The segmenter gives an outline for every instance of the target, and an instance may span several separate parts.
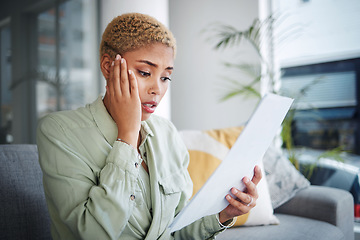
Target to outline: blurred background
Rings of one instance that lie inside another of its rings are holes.
[[[338,147],[356,154],[360,154],[360,85],[360,1],[356,0],[190,0],[175,1],[163,0],[70,0],[66,1],[38,0],[1,0],[0,5],[0,81],[1,87],[0,144],[23,143],[35,143],[37,120],[50,112],[77,108],[93,101],[104,92],[104,80],[100,73],[98,50],[101,35],[107,24],[112,18],[126,12],[141,12],[154,16],[170,28],[177,39],[178,49],[171,88],[156,113],[172,120],[179,130],[190,129],[202,130],[243,125],[251,115],[261,96],[268,92],[276,92],[296,98],[296,114],[292,117],[291,132],[295,146],[304,146],[312,149],[325,150]],[[233,30],[249,33],[255,24],[260,33],[256,49],[250,38],[238,39],[225,47],[216,48],[219,39]],[[243,87],[251,86],[254,97],[241,91],[224,101],[220,100],[235,89],[234,85]],[[261,74],[255,83],[249,72],[254,73],[254,69]],[[241,65],[240,70],[232,65]]]

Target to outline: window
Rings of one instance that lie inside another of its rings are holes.
[[[73,109],[94,101],[99,94],[102,86],[98,61],[99,31],[98,5],[100,1],[84,0],[69,0],[47,1],[36,0],[20,4],[16,1],[0,1],[0,8],[4,10],[2,15],[5,19],[0,19],[0,83],[1,87],[0,104],[1,108],[0,117],[0,143],[35,143],[38,119],[51,112],[60,110]]]
[[[99,92],[99,76],[97,64],[98,48],[96,42],[98,38],[97,25],[94,14],[95,5],[94,1],[86,0],[72,0],[55,6],[37,15],[37,43],[38,64],[36,69],[37,75],[37,82],[36,86],[37,96],[37,116],[41,117],[53,111],[72,109],[82,106],[94,100]]]
[[[12,107],[11,103],[12,99],[11,82],[11,36],[9,23],[1,27],[0,28],[0,73],[1,95],[0,103],[1,107],[0,118],[0,144],[11,143],[13,139],[12,134],[12,123],[11,125],[12,117]]]
[[[332,149],[340,146],[345,150],[360,154],[360,120],[359,113],[360,103],[359,99],[360,91],[360,58],[309,65],[285,68],[283,70],[282,87],[282,91],[289,93],[294,89],[298,91],[306,86],[309,86],[301,97],[297,98],[296,112],[293,125],[293,137],[295,146],[303,146],[318,149]]]

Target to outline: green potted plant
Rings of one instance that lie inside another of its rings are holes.
[[[273,93],[287,96],[295,99],[294,103],[283,123],[282,128],[281,137],[283,144],[287,151],[289,159],[295,167],[299,170],[300,166],[297,152],[294,147],[292,132],[293,121],[297,111],[296,104],[308,91],[311,87],[321,81],[322,77],[315,79],[309,84],[298,90],[295,95],[290,96],[276,87],[281,74],[274,66],[272,45],[274,40],[272,36],[272,29],[274,24],[280,24],[285,18],[278,17],[282,20],[278,20],[272,16],[263,20],[255,19],[251,25],[246,30],[239,30],[232,26],[220,24],[210,28],[212,35],[209,39],[216,39],[215,48],[217,50],[228,48],[234,48],[238,47],[245,41],[249,43],[258,57],[259,62],[255,64],[243,63],[238,63],[224,62],[225,67],[238,71],[240,71],[250,78],[250,82],[245,85],[241,79],[226,79],[230,85],[229,90],[220,98],[222,102],[239,95],[258,98],[260,101],[261,95],[257,87],[263,79],[267,79],[268,85],[268,91]],[[342,151],[340,146],[338,148],[325,152],[317,157],[318,160],[323,157],[329,157],[339,161],[343,161],[340,155]],[[282,36],[282,40],[298,34],[302,27],[295,27],[291,30],[285,31]],[[309,167],[307,177],[310,178],[317,161]],[[268,44],[268,53],[266,58],[262,48],[263,44]]]

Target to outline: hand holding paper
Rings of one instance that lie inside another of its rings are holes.
[[[258,198],[257,188],[256,188],[262,177],[261,171],[259,166],[255,166],[253,179],[252,177],[251,181],[248,177],[244,177],[242,180],[244,183],[246,188],[246,192],[240,191],[233,187],[231,190],[232,195],[230,194],[226,195],[226,198],[229,204],[226,208],[219,213],[219,219],[220,223],[224,223],[224,222],[234,218],[235,217],[248,213],[252,207],[256,206],[256,201]]]
[[[252,177],[254,166],[259,164],[265,153],[272,141],[292,103],[292,99],[271,94],[267,94],[261,101],[244,129],[231,149],[223,161],[199,191],[189,203],[176,217],[170,227],[172,232],[180,229],[205,216],[215,214],[220,212],[228,206],[228,202],[225,197],[233,186],[243,192],[245,187],[241,180],[245,176]]]

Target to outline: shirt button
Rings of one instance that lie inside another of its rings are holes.
[[[132,201],[135,200],[135,195],[131,195],[130,198]]]
[[[135,166],[137,168],[139,168],[139,165],[136,161]]]

